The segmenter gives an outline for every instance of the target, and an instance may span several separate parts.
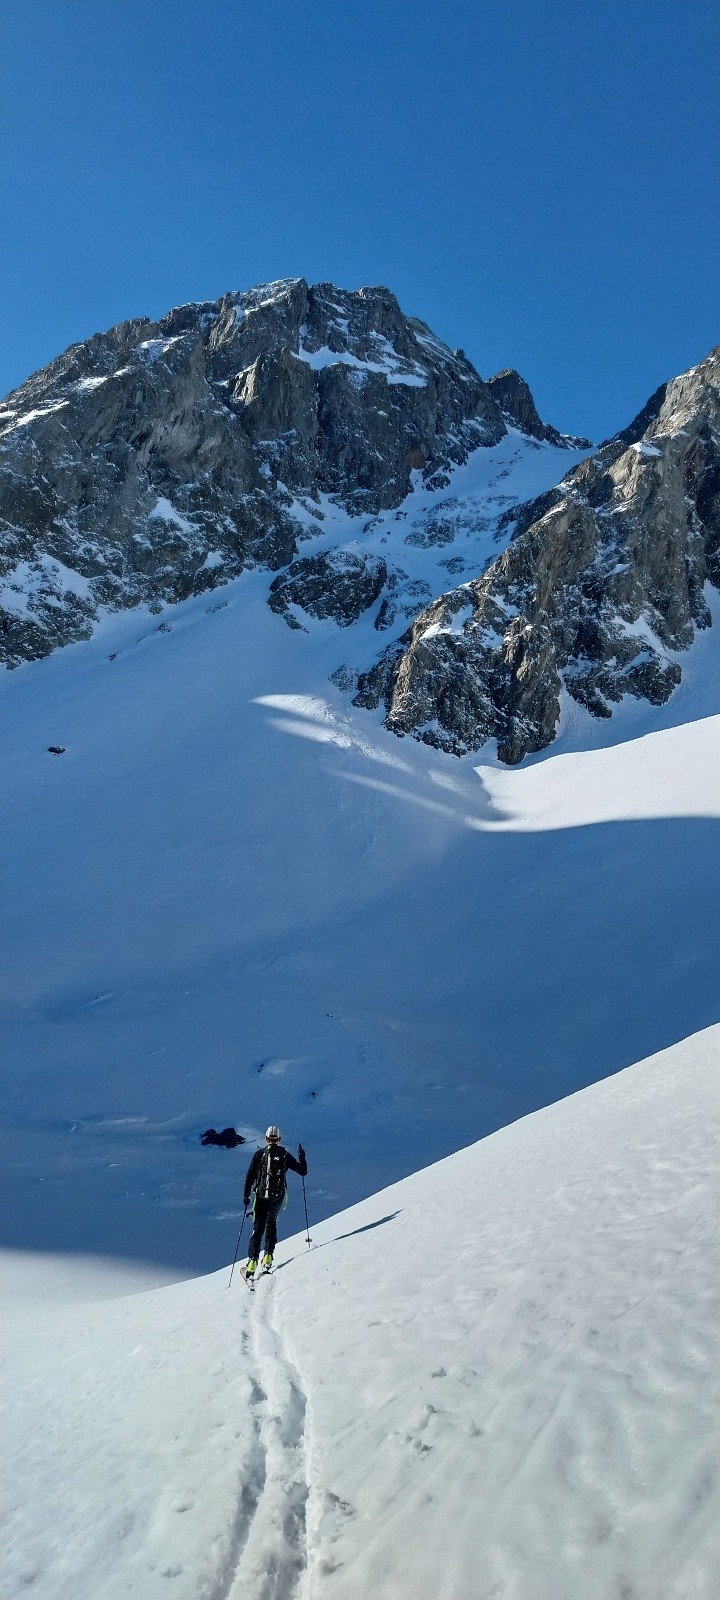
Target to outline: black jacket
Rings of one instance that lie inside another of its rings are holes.
[[[257,1149],[253,1156],[246,1175],[244,1190],[244,1205],[246,1209],[249,1205],[252,1191],[257,1182],[264,1153],[264,1149]],[[285,1170],[292,1170],[304,1178],[307,1174],[307,1163],[305,1153],[302,1146],[299,1146],[298,1161],[283,1146],[276,1146],[278,1153],[283,1157]]]

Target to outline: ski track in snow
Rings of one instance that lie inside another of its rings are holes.
[[[53,1292],[39,1258],[18,1265],[2,1320],[8,1351],[3,1447],[8,1479],[0,1559],[0,1596],[12,1600],[28,1591],[44,1600],[281,1600],[704,1600],[717,1595],[717,1245],[715,1169],[719,1027],[715,1026],[429,1167],[313,1228],[313,1251],[296,1235],[278,1247],[278,1274],[251,1294],[223,1273],[128,1295],[133,1276],[119,1275],[114,1298],[67,1262]]]
[[[247,1314],[252,1326],[252,1339],[244,1329],[241,1335],[242,1354],[249,1363],[249,1411],[252,1427],[251,1443],[241,1471],[241,1484],[236,1513],[230,1528],[226,1554],[214,1579],[202,1589],[199,1600],[239,1600],[251,1592],[260,1600],[300,1600],[308,1564],[306,1512],[309,1491],[305,1443],[306,1394],[300,1375],[290,1359],[272,1315],[272,1291],[269,1285],[260,1292],[268,1304],[251,1303]]]
[[[236,1581],[239,1567],[265,1487],[267,1470],[267,1459],[262,1427],[262,1411],[268,1400],[265,1392],[255,1377],[250,1377],[248,1411],[251,1418],[252,1433],[250,1446],[240,1474],[240,1489],[235,1517],[230,1527],[226,1555],[214,1579],[204,1586],[200,1594],[200,1600],[229,1600],[236,1591]],[[246,1353],[248,1343],[247,1336],[243,1333],[243,1348]]]

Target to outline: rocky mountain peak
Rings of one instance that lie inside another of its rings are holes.
[[[152,609],[225,583],[252,564],[279,574],[268,586],[269,605],[292,628],[304,628],[303,615],[351,627],[373,606],[375,628],[393,641],[374,663],[339,669],[343,686],[354,685],[359,705],[385,704],[387,726],[462,754],[495,737],[503,760],[516,761],[554,738],[563,693],[602,718],[626,693],[662,703],[681,678],[681,654],[710,619],[704,585],[720,583],[720,351],[660,388],[630,425],[578,463],[580,440],[564,438],[540,419],[527,383],[509,367],[485,382],[460,350],[452,351],[381,286],[349,291],[296,277],[176,308],[157,321],[134,319],[72,347],[0,404],[0,659],[12,665],[89,634],[100,611],[149,603]],[[484,456],[491,463],[481,490],[457,494],[458,470]],[[517,469],[527,487],[524,505],[506,482]]]
[[[468,360],[442,343],[423,322],[405,315],[388,288],[371,287],[348,291],[296,277],[176,308],[158,320],[133,319],[72,347],[0,404],[0,658],[11,665],[88,634],[99,609],[176,600],[234,577],[250,562],[278,569],[292,562],[310,512],[320,516],[324,494],[351,514],[371,516],[402,504],[417,473],[427,486],[441,487],[476,448],[496,444],[508,429],[498,401]]]

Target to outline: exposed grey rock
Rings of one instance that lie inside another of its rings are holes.
[[[500,758],[512,763],[553,740],[559,716],[561,686],[595,716],[606,716],[626,692],[657,704],[666,701],[682,675],[676,654],[690,647],[696,630],[711,622],[702,587],[708,581],[720,587],[720,350],[715,350],[702,364],[662,388],[631,426],[570,472],[558,489],[534,504],[534,515],[482,577],[437,599],[415,621],[402,640],[359,680],[356,704],[372,706],[385,699],[388,726],[460,754],[480,747],[489,736],[497,739]]]
[[[464,558],[459,556],[455,556],[439,562],[439,566],[446,569],[449,573],[455,575],[467,570],[467,564]]]
[[[345,664],[341,664],[330,676],[330,681],[334,683],[338,688],[347,693],[354,691],[357,687],[358,674],[357,670]]]
[[[308,523],[297,511],[315,506],[321,521],[320,493],[332,494],[347,510],[377,512],[400,505],[416,472],[436,483],[480,444],[497,442],[506,426],[490,390],[464,356],[454,354],[419,320],[404,316],[390,291],[375,287],[351,293],[294,279],[175,309],[159,321],[132,320],[74,347],[11,394],[0,408],[0,659],[11,665],[88,634],[100,609],[149,603],[155,608],[227,582],[250,563],[278,569],[292,561]]]
[[[386,563],[380,558],[362,557],[346,550],[334,550],[296,560],[271,583],[269,603],[272,609],[285,617],[291,626],[300,626],[288,607],[295,605],[316,618],[331,618],[344,627],[356,620],[380,595],[387,577]]]
[[[395,569],[388,577],[385,589],[385,594],[375,620],[375,628],[379,631],[383,631],[395,625],[398,618],[405,620],[417,615],[432,597],[432,591],[427,581],[419,578],[412,579],[401,569]]]
[[[476,535],[486,533],[498,519],[497,512],[493,515],[479,509],[476,501],[472,496],[463,501],[454,497],[444,499],[439,506],[431,508],[424,513],[416,516],[412,530],[405,536],[404,543],[412,547],[426,549],[452,544],[460,537],[471,538]],[[497,493],[492,497],[496,506],[505,502],[506,496]]]
[[[558,445],[586,448],[590,448],[590,441],[580,437],[563,435],[553,427],[543,422],[538,413],[529,386],[516,370],[508,368],[488,379],[488,386],[506,421],[528,436]]]

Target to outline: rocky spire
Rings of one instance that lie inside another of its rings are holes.
[[[529,386],[515,369],[508,368],[488,379],[488,388],[499,406],[505,421],[526,435],[555,444],[571,444],[579,448],[590,447],[590,441],[581,437],[567,437],[560,434],[557,429],[543,422],[539,415]]]

